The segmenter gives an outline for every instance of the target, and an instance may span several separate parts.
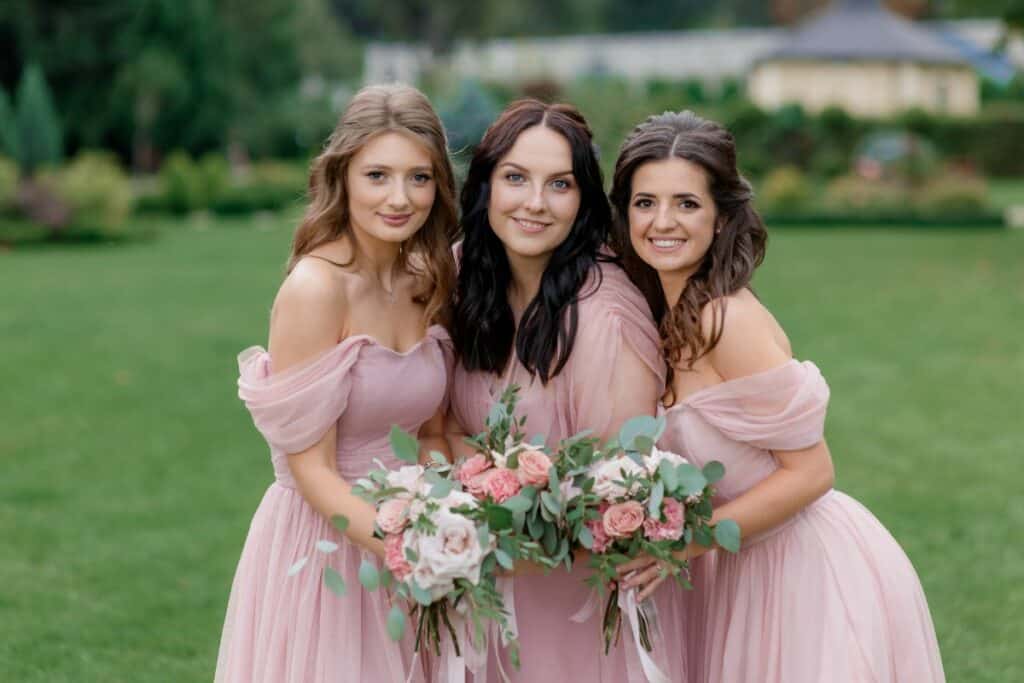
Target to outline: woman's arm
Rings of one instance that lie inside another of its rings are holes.
[[[829,490],[834,482],[834,470],[827,444],[822,441],[805,449],[772,452],[779,466],[777,470],[737,498],[716,509],[711,522],[729,518],[739,525],[742,538],[750,538],[777,526],[794,516]],[[713,369],[725,381],[780,367],[792,358],[785,337],[769,313],[756,300],[745,298],[730,298],[721,338],[718,345],[707,355]],[[620,574],[641,570],[624,582],[625,586],[643,587],[639,595],[640,600],[647,597],[660,582],[659,569],[649,558],[639,558],[620,567]],[[691,560],[705,552],[708,548],[691,544],[684,555]]]
[[[429,455],[431,451],[438,451],[451,463],[452,455],[446,433],[446,413],[441,406],[438,410],[427,422],[422,425],[419,431],[419,440],[421,449],[420,462],[425,465],[430,463],[431,459]]]
[[[338,283],[337,276],[328,265],[310,259],[299,263],[282,286],[274,305],[271,321],[269,348],[274,372],[280,372],[304,362],[332,348],[344,334],[346,309],[343,290]],[[349,540],[381,557],[385,554],[383,543],[373,537],[375,513],[373,506],[351,493],[351,485],[338,474],[336,464],[337,428],[333,425],[317,443],[301,452],[288,455],[287,461],[299,492],[317,513],[328,519],[338,515],[344,516],[350,522],[344,534]]]

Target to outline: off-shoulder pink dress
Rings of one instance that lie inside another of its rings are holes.
[[[374,458],[393,468],[400,465],[389,448],[388,433],[394,423],[414,434],[442,405],[446,395],[451,364],[450,341],[443,329],[434,325],[415,347],[401,354],[364,335],[350,337],[306,364],[271,375],[271,359],[264,350],[253,347],[240,354],[239,394],[270,447],[275,478],[254,516],[232,586],[220,647],[215,681],[226,683],[336,683],[342,681],[404,682],[411,669],[415,680],[423,680],[421,668],[413,665],[413,644],[410,638],[396,644],[386,633],[386,617],[390,606],[384,592],[366,592],[358,581],[358,569],[363,557],[378,563],[374,555],[349,542],[296,491],[286,454],[300,452],[315,444],[332,425],[337,424],[337,465],[340,476],[353,482],[375,467]],[[324,565],[331,565],[346,580],[347,594],[341,598],[322,585]],[[329,539],[341,547],[327,556],[314,548],[320,539]],[[309,563],[294,576],[287,576],[290,566],[309,555]]]
[[[664,371],[657,332],[645,300],[616,264],[599,264],[602,274],[599,287],[595,271],[581,289],[576,341],[567,364],[546,386],[532,379],[515,357],[504,377],[482,372],[469,372],[456,361],[452,393],[452,414],[464,430],[471,434],[482,431],[490,407],[508,384],[515,383],[521,387],[518,413],[527,416],[526,435],[545,435],[548,447],[587,428],[599,436],[616,428],[612,405],[625,386],[649,386],[650,406],[637,406],[636,415],[651,410],[664,384]],[[517,575],[514,579],[514,602],[521,648],[521,667],[517,672],[506,662],[503,666],[515,681],[534,683],[585,681],[589,683],[631,683],[645,680],[628,625],[623,628],[622,641],[605,656],[601,631],[601,607],[582,624],[569,619],[586,604],[591,591],[583,582],[590,572],[583,563],[571,573],[561,569],[546,575]],[[681,612],[675,588],[659,591],[658,607],[664,642],[655,645],[655,658],[672,681],[682,680],[682,651],[674,620]],[[492,655],[487,681],[500,681]]]
[[[688,626],[690,681],[700,683],[930,683],[945,680],[939,650],[925,596],[915,570],[897,542],[867,509],[845,494],[832,490],[782,525],[743,542],[738,555],[718,550],[696,560]],[[771,450],[798,450],[822,441],[829,388],[814,363],[793,361],[775,369],[715,385],[693,393],[667,411],[667,427],[660,446],[683,455],[699,466],[719,459],[727,468],[714,502],[719,505],[739,496],[778,469]]]

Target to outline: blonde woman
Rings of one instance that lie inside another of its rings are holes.
[[[310,172],[310,206],[296,232],[288,268],[271,313],[268,351],[254,347],[240,354],[239,394],[270,447],[274,479],[255,514],[234,580],[219,652],[216,681],[226,683],[304,683],[348,681],[396,682],[423,678],[421,668],[414,665],[411,638],[395,644],[386,633],[387,603],[383,594],[362,591],[356,575],[363,558],[379,563],[385,548],[373,535],[374,507],[351,494],[351,483],[374,467],[375,458],[395,468],[387,436],[393,423],[444,450],[443,417],[451,355],[444,327],[454,275],[450,236],[456,225],[454,183],[442,125],[425,96],[406,86],[374,86],[357,93]],[[329,566],[349,585],[341,598],[326,588],[321,577]],[[333,553],[318,552],[316,545],[323,538],[339,546]],[[329,521],[339,514],[350,522],[342,534]],[[292,577],[288,569],[308,555],[309,563]]]

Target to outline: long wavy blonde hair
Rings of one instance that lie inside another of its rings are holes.
[[[437,188],[433,206],[424,224],[405,244],[400,256],[400,266],[414,273],[422,282],[414,300],[425,306],[425,317],[429,323],[448,324],[449,301],[455,278],[455,266],[451,248],[458,228],[454,174],[449,160],[446,137],[442,123],[426,96],[413,87],[395,84],[367,86],[353,97],[322,151],[311,164],[308,192],[309,204],[294,237],[287,269],[290,273],[298,260],[316,248],[350,233],[348,193],[346,183],[348,165],[355,154],[374,137],[387,132],[398,132],[411,135],[425,146],[430,154]]]

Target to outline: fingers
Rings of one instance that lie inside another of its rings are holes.
[[[618,566],[617,571],[620,576],[627,574],[636,570],[645,569],[657,561],[653,558],[646,555],[642,555]]]
[[[645,588],[651,582],[662,577],[663,573],[659,564],[652,564],[645,569],[637,572],[632,575],[627,577],[621,584],[623,588]]]
[[[642,602],[652,595],[664,580],[666,576],[664,573],[659,573],[656,578],[640,591],[638,595],[638,602]]]

